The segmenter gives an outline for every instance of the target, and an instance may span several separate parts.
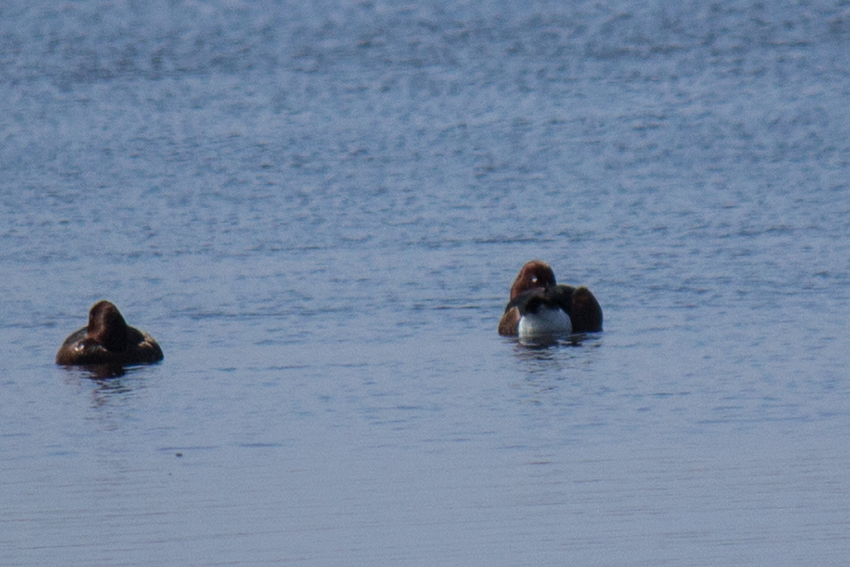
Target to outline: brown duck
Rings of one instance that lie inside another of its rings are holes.
[[[89,313],[88,325],[67,337],[56,355],[56,363],[62,365],[96,365],[105,364],[126,365],[158,362],[163,359],[163,353],[159,345],[149,334],[127,325],[123,317],[115,305],[108,301],[99,301],[92,306]]]
[[[549,265],[539,260],[526,262],[511,286],[510,299],[506,306],[498,327],[499,335],[527,338],[538,336],[568,335],[574,333],[581,333],[602,331],[603,317],[601,307],[592,293],[585,287],[575,287],[557,284],[553,271]]]

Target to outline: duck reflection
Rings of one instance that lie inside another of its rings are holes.
[[[570,347],[581,346],[584,341],[589,337],[584,333],[577,333],[562,337],[557,337],[544,335],[533,337],[524,337],[516,340],[515,352],[519,353],[532,351],[545,351],[562,346]]]
[[[88,378],[98,381],[107,381],[124,376],[127,370],[125,366],[121,364],[100,364],[96,365],[90,365],[82,366],[81,369],[86,373]]]
[[[98,386],[92,391],[93,407],[102,407],[107,405],[117,397],[121,397],[129,395],[133,392],[133,388],[125,381],[118,377],[110,377],[106,378],[96,377],[91,378]]]
[[[135,372],[143,367],[120,365],[122,364],[100,364],[74,367],[72,374],[75,380],[69,382],[82,389],[91,391],[92,399],[92,407],[99,408],[114,404],[132,394],[137,390],[140,384],[138,377],[134,376]]]
[[[598,348],[602,342],[602,338],[595,334],[588,334],[580,333],[561,338],[530,340],[515,340],[513,347],[513,354],[520,363],[525,373],[530,376],[540,374],[551,375],[554,368],[556,376],[563,377],[561,371],[570,373],[575,369],[588,364],[593,364],[597,358]]]

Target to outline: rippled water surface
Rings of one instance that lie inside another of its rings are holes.
[[[384,2],[94,1],[5,3],[0,8],[0,340],[0,565],[186,565],[840,565],[850,559],[850,342],[847,331],[850,278],[850,8],[835,0],[784,5],[758,2]],[[548,260],[562,283],[588,284],[605,308],[605,332],[572,347],[526,348],[495,333],[511,281],[524,261]],[[56,349],[101,297],[115,301],[128,321],[157,337],[166,360],[109,378],[53,365]]]

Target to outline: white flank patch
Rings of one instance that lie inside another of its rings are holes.
[[[519,321],[518,334],[519,338],[525,338],[568,335],[572,333],[572,327],[570,319],[566,312],[557,307],[551,308],[541,306],[536,313],[523,315]]]

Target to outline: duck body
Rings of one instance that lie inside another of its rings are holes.
[[[67,337],[58,351],[56,357],[56,363],[62,365],[122,365],[141,364],[158,362],[164,358],[161,348],[152,336],[136,328],[128,326],[115,305],[107,301],[99,301],[90,309],[88,327],[81,328]]]
[[[505,336],[517,336],[522,339],[565,336],[575,333],[602,332],[602,311],[596,298],[586,287],[575,287],[557,284],[552,269],[544,262],[536,260],[525,264],[512,285],[510,300],[506,306],[498,327],[499,334]]]
[[[522,338],[528,338],[554,336],[565,336],[572,333],[572,323],[568,314],[558,302],[556,297],[547,290],[538,289],[527,292],[528,297],[520,296],[516,302],[516,308],[519,312],[520,316],[517,326],[517,335]]]

